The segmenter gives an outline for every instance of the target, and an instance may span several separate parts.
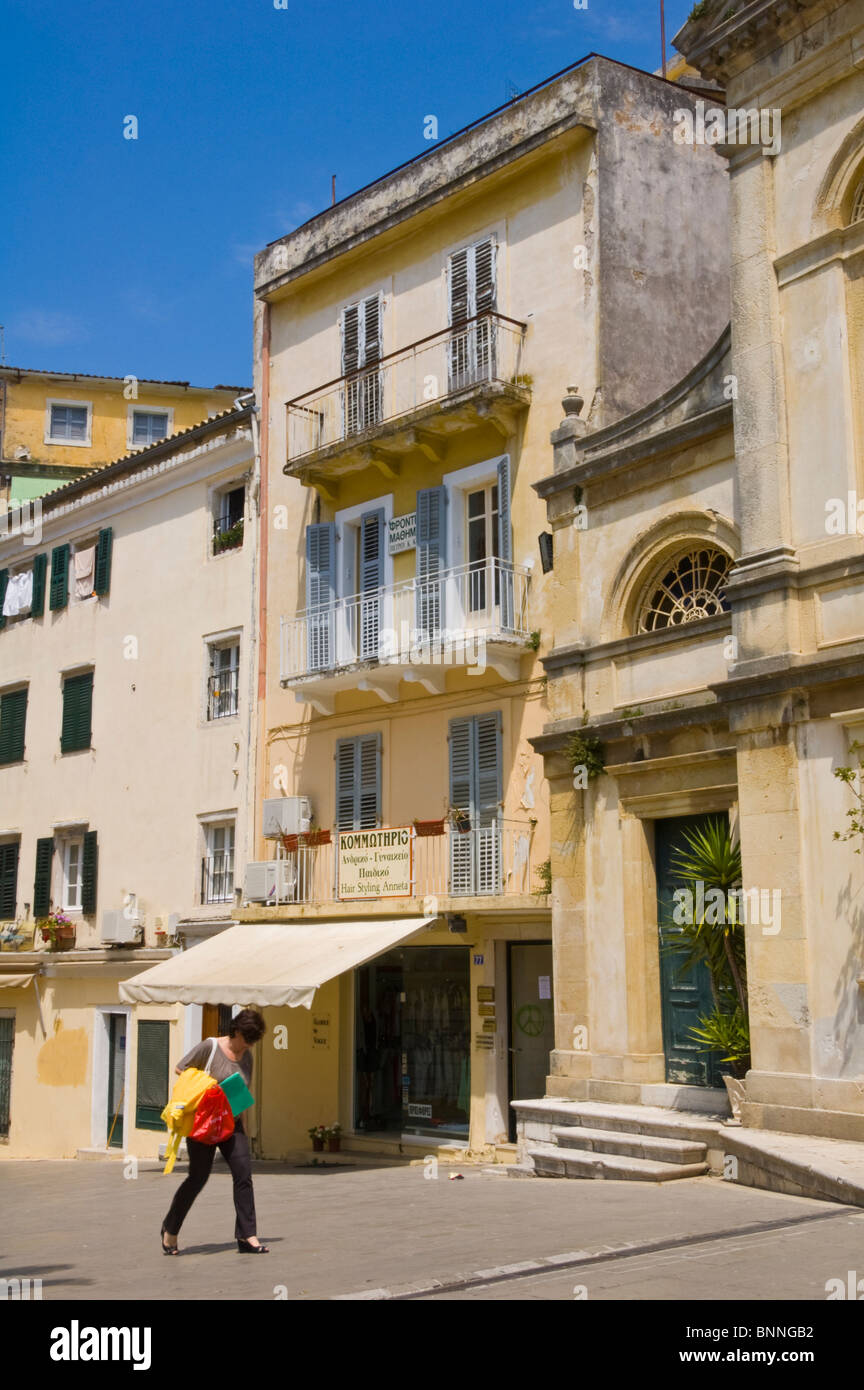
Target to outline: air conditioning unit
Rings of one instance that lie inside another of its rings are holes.
[[[107,910],[103,912],[101,937],[103,945],[126,944],[134,944],[140,939],[143,927],[143,923],[137,914],[131,918],[127,917],[123,908],[114,910]]]
[[[283,834],[298,834],[309,830],[312,818],[312,808],[310,800],[306,797],[280,797],[263,799],[263,837],[269,839],[274,839]]]
[[[244,881],[244,899],[248,902],[266,903],[293,899],[296,882],[296,869],[292,867],[291,862],[285,859],[247,864]]]

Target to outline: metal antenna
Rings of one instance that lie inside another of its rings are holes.
[[[665,5],[664,0],[660,0],[660,16],[661,38],[661,58],[662,75],[665,80],[667,76],[666,51],[665,24]]]

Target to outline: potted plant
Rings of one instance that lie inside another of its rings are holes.
[[[59,910],[54,910],[47,917],[39,919],[36,924],[40,932],[42,940],[47,942],[51,951],[58,951],[73,948],[75,937],[75,924]]]
[[[451,821],[458,833],[462,834],[469,833],[471,829],[471,822],[469,813],[461,808],[455,807],[451,807],[448,814]]]
[[[326,1134],[327,1132],[328,1148],[329,1152],[339,1152],[341,1147],[341,1126],[338,1122],[327,1127]]]
[[[327,1127],[321,1124],[317,1124],[309,1129],[307,1132],[312,1141],[313,1150],[317,1152],[323,1152],[325,1140],[327,1137],[328,1131]]]
[[[167,932],[163,929],[158,929],[155,931],[156,947],[165,947],[167,940]]]
[[[329,844],[331,841],[331,833],[329,829],[311,829],[301,837],[307,847],[316,847]]]

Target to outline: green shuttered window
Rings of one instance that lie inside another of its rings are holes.
[[[63,707],[61,737],[61,752],[66,753],[91,748],[91,729],[93,672],[86,672],[77,675],[66,677],[63,684]]]
[[[94,581],[94,592],[102,597],[109,592],[110,586],[113,532],[111,527],[101,529],[98,535],[95,560]]]
[[[36,918],[47,916],[50,910],[51,900],[51,871],[54,842],[52,837],[36,839],[36,861],[34,887],[33,913]]]
[[[16,916],[19,841],[0,844],[0,920],[13,920]]]
[[[135,1124],[138,1128],[162,1130],[164,1126],[160,1116],[169,1098],[169,1055],[170,1025],[168,1021],[154,1020],[143,1020],[138,1023],[136,1102]]]
[[[68,580],[70,549],[69,544],[64,544],[52,549],[50,586],[49,593],[49,609],[54,611],[66,608],[68,601]]]
[[[33,566],[33,583],[31,607],[31,617],[43,616],[45,600],[47,569],[47,555],[43,553],[34,557]]]
[[[7,568],[0,570],[0,630],[6,626],[7,618],[3,616],[2,611],[9,579],[9,572]]]
[[[96,913],[98,856],[97,831],[87,831],[83,838],[82,875],[81,908],[83,912],[88,915]]]
[[[28,692],[25,688],[0,695],[0,764],[7,764],[22,760],[24,756],[26,715]]]

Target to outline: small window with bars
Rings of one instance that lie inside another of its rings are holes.
[[[237,715],[239,707],[239,657],[240,649],[239,640],[234,639],[229,641],[211,644],[209,648],[209,668],[207,694],[207,720],[211,721]]]
[[[234,863],[235,825],[233,821],[207,824],[205,831],[207,853],[202,862],[201,903],[227,903],[234,900]]]
[[[215,499],[213,526],[213,554],[216,555],[228,550],[239,548],[243,544],[245,501],[245,486],[241,485],[232,487],[216,494]]]

